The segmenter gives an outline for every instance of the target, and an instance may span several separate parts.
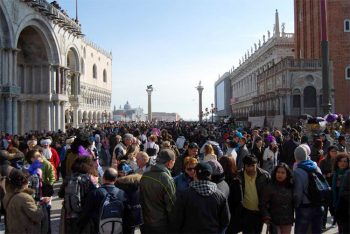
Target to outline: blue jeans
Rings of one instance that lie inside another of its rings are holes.
[[[300,207],[296,209],[295,234],[303,234],[307,233],[310,225],[311,225],[311,233],[315,234],[319,234],[323,232],[321,230],[322,226],[323,208],[321,207]]]

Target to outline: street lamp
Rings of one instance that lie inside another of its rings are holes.
[[[202,93],[204,89],[205,88],[201,85],[201,81],[199,81],[199,85],[196,88],[198,92],[199,98],[199,122],[202,122],[202,116],[203,118],[202,112],[203,114],[202,107]]]
[[[217,108],[213,106],[215,105],[213,104],[212,102],[211,107],[210,113],[211,111],[212,124],[214,121],[213,117],[214,119],[214,113],[218,112],[217,111]]]

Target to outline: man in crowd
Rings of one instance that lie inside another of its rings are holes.
[[[243,168],[243,161],[245,157],[249,155],[249,151],[246,145],[246,141],[247,141],[245,137],[243,137],[239,139],[239,149],[237,155],[237,162],[236,160],[237,169],[239,170]]]
[[[309,154],[310,150],[306,144],[302,144],[295,149],[294,154],[297,165],[294,169],[294,203],[296,208],[295,233],[298,234],[307,233],[310,225],[311,225],[311,233],[316,234],[321,233],[323,212],[321,205],[317,204],[313,204],[309,199],[309,193],[308,189],[309,179],[308,173],[314,171],[321,172],[316,163],[309,159]]]
[[[79,219],[80,229],[82,233],[86,232],[93,233],[99,233],[99,228],[100,215],[102,204],[108,194],[110,194],[118,199],[122,203],[124,203],[124,209],[128,206],[126,196],[123,190],[117,188],[115,185],[118,176],[118,172],[113,168],[107,168],[104,173],[102,179],[102,186],[97,189],[91,191],[88,195],[86,201],[94,201],[92,202],[86,202],[80,215]],[[122,217],[125,217],[124,210],[115,213],[121,213]],[[86,225],[90,223],[94,225]]]
[[[247,155],[243,160],[244,169],[239,172],[238,176],[242,184],[243,198],[242,223],[243,233],[250,233],[248,234],[257,233],[261,233],[263,224],[259,208],[259,204],[262,198],[264,189],[270,181],[270,176],[268,172],[258,167],[257,166],[257,158],[253,155]]]
[[[156,165],[151,166],[150,172],[145,172],[142,177],[140,183],[140,198],[144,220],[144,224],[141,228],[141,233],[165,233],[169,231],[170,218],[169,216],[174,206],[176,189],[175,184],[170,172],[174,165],[175,161],[175,155],[173,151],[169,149],[164,149],[159,152]]]
[[[126,133],[123,137],[123,141],[118,143],[115,147],[113,151],[112,162],[112,166],[113,168],[117,168],[117,161],[122,159],[124,158],[126,154],[127,148],[129,146],[133,143],[133,139],[134,137],[132,134],[128,133]]]
[[[179,192],[172,215],[172,220],[174,231],[177,233],[223,233],[229,224],[230,216],[229,208],[224,194],[218,189],[216,184],[210,181],[212,170],[211,166],[207,163],[198,163],[195,168],[195,174],[194,181],[191,182],[189,187],[185,191]]]

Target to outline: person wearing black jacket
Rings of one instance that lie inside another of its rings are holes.
[[[196,173],[195,180],[190,183],[190,187],[183,191],[179,192],[177,198],[171,217],[172,228],[175,233],[223,233],[226,229],[230,220],[230,214],[228,204],[226,199],[222,192],[218,189],[216,184],[210,181],[210,177],[212,173],[212,167],[207,163],[199,163],[195,168]]]
[[[113,168],[107,168],[104,173],[102,180],[103,180],[103,185],[100,187],[90,192],[89,193],[85,201],[94,201],[92,202],[86,202],[79,217],[78,223],[79,225],[80,233],[99,233],[99,222],[100,210],[102,203],[107,195],[108,194],[113,194],[113,196],[120,197],[122,202],[124,203],[124,207],[127,207],[128,205],[127,199],[124,191],[116,187],[115,184],[118,175],[117,171]],[[125,222],[124,216],[122,221]]]
[[[293,168],[293,166],[295,162],[294,154],[294,150],[298,147],[300,141],[300,137],[298,132],[293,132],[292,131],[290,140],[286,141],[283,146],[282,148],[282,152],[280,155],[279,161],[282,162],[286,163],[289,167],[289,168]]]
[[[257,136],[254,142],[253,148],[252,149],[251,154],[255,155],[258,161],[258,164],[261,169],[263,166],[263,159],[264,149],[263,145],[264,143],[261,137],[259,136]]]

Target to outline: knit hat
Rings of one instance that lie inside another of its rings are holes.
[[[211,166],[212,170],[212,175],[220,175],[224,173],[224,171],[220,163],[216,160],[209,160],[208,163]]]
[[[164,164],[171,160],[175,161],[176,157],[174,152],[172,150],[168,149],[164,149],[160,151],[157,157],[157,162],[163,164]]]
[[[306,147],[302,146],[304,145],[299,145],[294,151],[294,156],[296,161],[304,161],[308,159],[308,153]]]

